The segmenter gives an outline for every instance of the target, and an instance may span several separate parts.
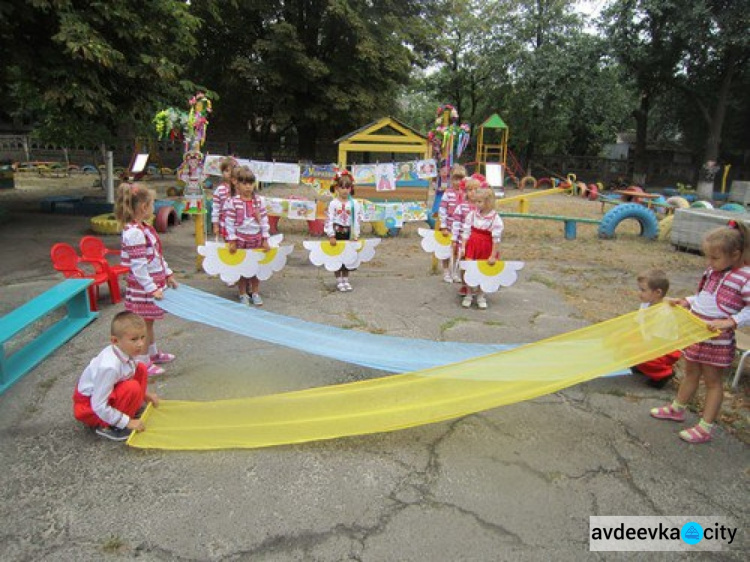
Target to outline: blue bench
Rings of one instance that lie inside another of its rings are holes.
[[[13,384],[64,343],[75,335],[99,315],[89,310],[87,288],[92,281],[85,279],[69,279],[64,281],[0,318],[0,395]],[[8,355],[5,348],[12,338],[33,324],[61,307],[66,307],[66,313],[64,317],[45,329],[30,341]]]
[[[595,219],[570,217],[551,215],[539,215],[523,213],[514,213],[498,212],[499,217],[505,217],[531,219],[544,220],[549,220],[563,222],[564,226],[564,236],[566,240],[572,240],[576,239],[577,233],[577,224],[579,223],[599,225],[601,221]]]

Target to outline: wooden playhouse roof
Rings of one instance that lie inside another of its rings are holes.
[[[368,124],[354,131],[335,140],[336,145],[344,142],[348,143],[361,144],[364,148],[367,143],[406,145],[425,145],[427,142],[427,138],[416,130],[392,117],[388,116]]]

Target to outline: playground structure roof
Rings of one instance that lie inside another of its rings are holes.
[[[482,123],[481,126],[482,127],[490,129],[507,129],[508,127],[503,120],[497,113],[493,114]]]

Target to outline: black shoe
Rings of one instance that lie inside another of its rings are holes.
[[[132,429],[124,428],[120,429],[113,426],[108,427],[100,427],[95,430],[95,433],[100,436],[114,441],[124,441],[128,439],[132,432]]]
[[[648,385],[653,388],[660,389],[664,388],[668,383],[674,376],[674,373],[668,376],[660,379],[653,379],[649,378],[647,382]]]

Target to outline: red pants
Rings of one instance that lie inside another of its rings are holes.
[[[142,363],[138,363],[133,378],[116,383],[107,403],[112,407],[132,418],[144,402],[148,379],[147,366]],[[105,427],[109,425],[96,415],[91,406],[91,398],[80,393],[76,387],[73,397],[74,407],[74,417],[85,424],[92,427]]]
[[[639,364],[635,368],[649,378],[656,381],[668,377],[673,374],[673,366],[681,356],[681,351],[673,351],[673,352],[658,358]]]

